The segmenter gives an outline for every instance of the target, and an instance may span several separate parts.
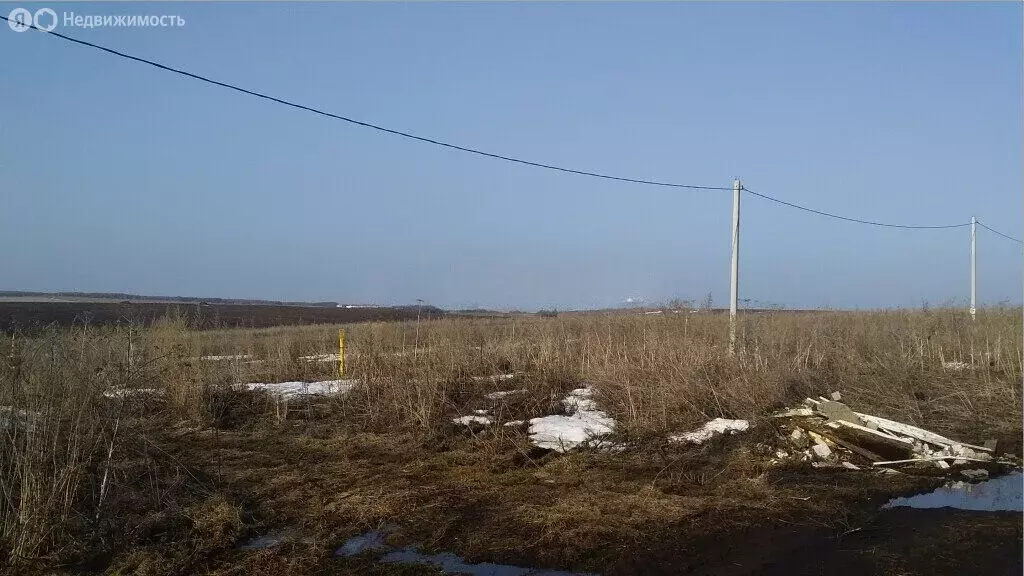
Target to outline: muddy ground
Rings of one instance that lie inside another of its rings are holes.
[[[148,493],[110,504],[111,509],[135,511],[119,516],[110,540],[83,550],[80,568],[122,574],[436,574],[438,569],[422,565],[377,564],[371,556],[336,558],[333,552],[349,537],[388,525],[390,545],[421,545],[426,552],[453,551],[472,561],[615,575],[643,574],[1021,574],[1022,520],[1021,513],[981,513],[952,510],[879,509],[889,498],[933,489],[945,481],[934,472],[887,474],[874,470],[820,469],[806,464],[768,465],[768,452],[779,437],[771,422],[761,422],[746,434],[721,438],[701,446],[679,446],[655,438],[630,440],[621,450],[584,450],[563,454],[531,448],[524,431],[473,432],[452,426],[418,434],[350,430],[329,416],[318,421],[211,430],[176,428],[172,423],[148,424],[147,440],[139,445],[138,471],[160,465],[166,472],[133,480],[132,464],[117,471],[117,479],[149,483]],[[278,547],[255,551],[237,549],[248,538],[293,529],[294,536]]]

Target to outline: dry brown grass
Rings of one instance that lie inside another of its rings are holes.
[[[15,558],[33,558],[42,551],[59,551],[76,525],[84,521],[78,509],[83,500],[90,500],[90,507],[99,507],[99,494],[83,494],[83,485],[98,478],[105,446],[113,433],[111,421],[103,421],[97,417],[102,391],[110,382],[125,383],[128,376],[123,359],[110,355],[116,346],[110,333],[72,332],[52,333],[33,341],[14,341],[1,370],[0,405],[4,407],[2,423],[3,444],[0,448],[0,484],[3,492],[0,513],[0,532],[6,553]]]
[[[350,374],[366,383],[347,403],[347,409],[375,427],[412,426],[427,430],[481,393],[508,386],[475,382],[467,377],[514,372],[539,394],[585,382],[597,388],[602,405],[616,416],[623,430],[645,435],[690,427],[714,416],[753,417],[803,396],[840,390],[861,409],[950,432],[977,433],[980,420],[993,431],[1018,428],[1021,405],[1021,318],[1018,309],[985,309],[974,324],[961,310],[935,309],[924,311],[798,314],[778,312],[749,315],[741,319],[739,352],[733,358],[725,353],[726,319],[723,315],[697,314],[646,316],[563,315],[553,319],[529,317],[479,320],[444,320],[420,323],[370,324],[347,327]],[[334,364],[299,362],[298,356],[336,351],[336,327],[305,328],[193,333],[193,346],[204,354],[247,353],[270,361],[262,364],[227,363],[203,368],[232,372],[220,380],[324,379],[336,377]],[[960,371],[943,369],[943,362],[967,362],[972,368]]]
[[[343,510],[350,526],[370,526],[386,519],[419,518],[422,526],[438,520],[432,501],[449,503],[516,528],[507,540],[474,540],[455,526],[470,512],[455,514],[424,536],[443,542],[460,533],[467,550],[485,556],[516,539],[532,541],[530,556],[555,565],[580,559],[550,552],[566,532],[590,549],[650,524],[679,522],[708,507],[682,501],[674,491],[700,485],[700,498],[731,497],[748,502],[765,496],[763,469],[749,468],[749,456],[702,461],[665,453],[665,433],[688,430],[715,416],[760,419],[777,407],[838,389],[855,409],[909,422],[968,440],[1019,434],[1021,407],[1021,310],[985,309],[973,324],[961,310],[932,310],[862,313],[767,313],[742,316],[738,354],[726,354],[727,318],[718,314],[584,315],[346,325],[349,375],[362,381],[348,396],[320,403],[287,442],[294,461],[238,447],[280,437],[267,396],[233,391],[232,383],[337,379],[335,363],[304,361],[301,357],[336,352],[337,325],[194,332],[180,319],[170,318],[148,329],[79,327],[6,341],[0,373],[0,401],[4,440],[0,460],[2,488],[0,547],[10,562],[74,562],[102,550],[134,549],[136,555],[119,560],[123,571],[165,573],[187,570],[212,550],[223,550],[243,532],[236,490],[267,501],[263,516],[335,527]],[[599,404],[617,419],[619,438],[633,448],[627,453],[601,456],[602,479],[571,484],[597,456],[580,455],[538,463],[522,433],[499,428],[479,435],[455,431],[448,421],[475,408],[493,408],[500,421],[552,414],[564,392],[584,383],[594,386]],[[176,534],[203,534],[210,547],[192,546],[169,552],[149,542],[168,524]],[[304,500],[312,482],[318,489],[364,487],[334,503]],[[160,394],[103,398],[104,390],[155,387]],[[388,480],[391,493],[374,495],[360,492],[374,483],[367,473]],[[491,403],[486,392],[525,387],[526,394]],[[530,487],[550,481],[562,496],[533,497]],[[623,525],[606,534],[595,517],[619,517]],[[333,466],[342,440],[351,470]],[[497,506],[517,493],[523,505],[501,513]],[[585,499],[586,490],[618,495],[604,503]],[[516,380],[497,382],[473,377],[515,372]],[[252,358],[218,361],[199,360],[204,355],[243,355]],[[409,470],[418,449],[438,452]],[[971,368],[957,371],[942,368],[949,361],[966,362]],[[295,471],[325,461],[322,472]],[[495,473],[505,484],[494,490]]]

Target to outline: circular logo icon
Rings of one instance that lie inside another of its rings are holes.
[[[34,15],[34,23],[37,29],[45,32],[49,32],[53,30],[57,27],[57,16],[54,10],[47,8],[43,8],[36,11]],[[44,18],[46,16],[50,17],[48,21]]]
[[[16,8],[11,10],[8,16],[8,24],[11,29],[17,32],[22,32],[29,29],[33,24],[33,16],[31,12],[24,8]],[[54,13],[54,20],[56,20],[56,16]]]

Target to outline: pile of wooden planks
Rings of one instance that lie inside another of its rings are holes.
[[[978,445],[957,441],[918,427],[855,411],[841,401],[841,395],[836,391],[830,397],[806,398],[802,406],[781,411],[773,416],[783,422],[792,451],[779,450],[776,454],[778,460],[795,459],[814,462],[818,466],[831,464],[856,469],[856,462],[877,467],[890,467],[924,463],[944,470],[974,462],[1017,465],[1016,459],[1009,455],[996,458],[996,441],[990,440]]]

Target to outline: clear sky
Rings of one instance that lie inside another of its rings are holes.
[[[60,14],[178,14],[186,20],[183,28],[56,28],[59,32],[354,118],[494,152],[591,171],[711,186],[730,186],[736,176],[754,191],[854,217],[913,224],[960,223],[975,215],[991,226],[1019,237],[1022,230],[1022,4],[626,3],[47,4]],[[0,289],[106,291],[152,294],[390,303],[427,302],[445,307],[564,308],[614,305],[631,296],[651,301],[713,294],[716,305],[726,305],[729,288],[731,193],[647,187],[548,172],[409,141],[234,93],[30,31],[18,34],[3,25],[0,35]],[[921,231],[882,229],[826,219],[746,196],[742,206],[741,297],[796,306],[876,307],[964,302],[969,293],[968,229]],[[979,300],[1021,302],[1021,247],[979,229]],[[19,4],[0,4],[3,15]]]

